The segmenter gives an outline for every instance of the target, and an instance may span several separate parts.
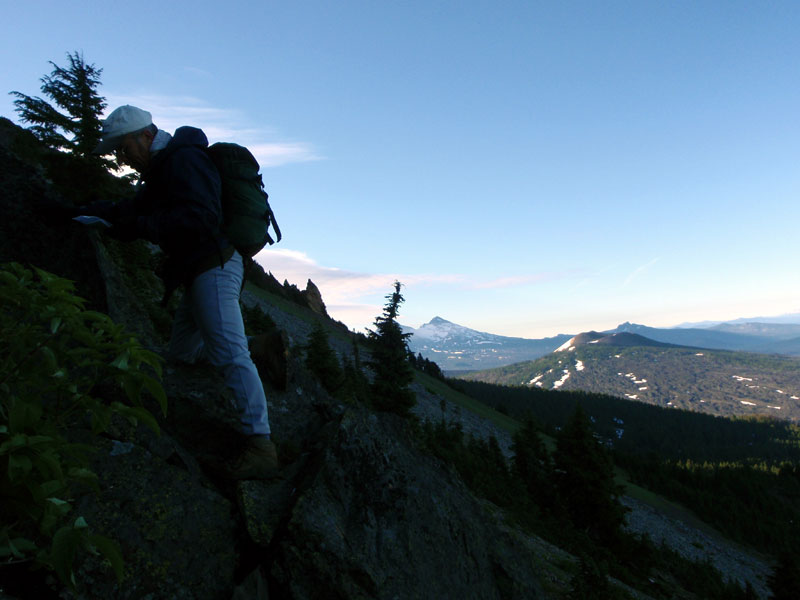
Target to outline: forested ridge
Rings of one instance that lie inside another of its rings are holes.
[[[534,419],[547,434],[556,436],[579,404],[589,417],[594,431],[610,450],[616,464],[626,470],[634,482],[685,505],[703,519],[733,539],[771,554],[798,553],[800,544],[800,426],[781,420],[765,418],[728,418],[657,407],[599,394],[502,386],[470,381],[450,380],[452,386],[481,401],[518,419]]]
[[[526,385],[539,388],[602,393],[658,406],[678,408],[720,416],[761,415],[796,421],[800,420],[800,359],[794,356],[686,347],[667,346],[641,338],[636,345],[622,346],[605,343],[577,343],[571,350],[551,353],[536,360],[460,375],[459,378],[511,386]]]

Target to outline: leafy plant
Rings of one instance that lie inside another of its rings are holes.
[[[101,554],[110,562],[118,577],[122,578],[122,559],[118,545],[108,538],[92,533],[84,518],[72,514],[72,495],[80,485],[97,488],[97,475],[87,467],[90,446],[70,442],[64,433],[76,424],[87,421],[95,435],[109,428],[113,414],[160,431],[156,419],[142,404],[142,391],[149,391],[166,415],[166,396],[160,384],[161,358],[143,347],[105,314],[83,309],[84,300],[74,295],[72,282],[42,270],[13,263],[0,266],[0,466],[0,559],[9,562],[33,561],[55,570],[65,584],[75,586],[72,564],[78,550]],[[96,388],[110,384],[121,387],[130,404],[117,401],[105,402],[95,395]]]

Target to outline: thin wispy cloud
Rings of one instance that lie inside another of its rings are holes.
[[[309,278],[320,290],[328,312],[332,317],[357,328],[369,326],[376,315],[380,314],[382,298],[390,289],[396,279],[407,285],[430,284],[436,282],[445,282],[463,279],[456,276],[407,275],[383,273],[363,273],[325,266],[319,264],[303,252],[286,249],[266,249],[255,255],[255,260],[267,271],[271,272],[280,281],[286,280],[302,289]]]
[[[210,78],[212,75],[212,73],[204,69],[192,66],[185,66],[184,69],[187,73],[197,76],[205,78]]]
[[[321,159],[313,151],[309,144],[298,142],[286,142],[284,143],[267,143],[245,144],[248,148],[256,157],[262,167],[269,167],[292,163],[307,162]]]
[[[275,167],[288,164],[315,161],[323,158],[317,153],[312,144],[305,142],[285,140],[274,140],[277,136],[275,132],[266,127],[254,126],[243,112],[238,110],[215,107],[200,99],[188,96],[166,96],[154,94],[115,94],[109,93],[107,99],[110,110],[124,104],[130,104],[148,111],[153,115],[153,120],[158,127],[171,132],[183,125],[191,125],[203,129],[211,143],[219,141],[231,141],[248,147],[262,167]]]
[[[331,304],[326,301],[326,311],[335,319],[341,321],[357,331],[367,328],[372,329],[375,317],[381,313],[381,307],[376,304]]]
[[[451,285],[462,290],[481,290],[519,287],[563,278],[572,275],[573,271],[539,273],[527,275],[492,279],[482,281],[459,274],[403,273],[363,273],[321,265],[306,254],[297,250],[268,248],[263,250],[255,257],[265,270],[273,272],[275,276],[300,286],[309,278],[323,290],[325,297],[333,303],[341,302],[348,304],[354,299],[385,292],[397,280],[406,285]]]
[[[497,289],[518,287],[537,284],[561,279],[578,274],[578,271],[570,270],[559,272],[543,272],[524,275],[499,278],[486,281],[473,283],[471,287],[474,289]]]
[[[364,273],[320,265],[303,252],[285,249],[264,249],[254,258],[265,270],[270,271],[279,279],[285,279],[303,288],[306,279],[311,279],[322,291],[326,303],[348,305],[352,305],[354,300],[377,294],[381,294],[390,289],[394,281],[399,280],[405,285],[422,285],[438,283],[456,283],[465,281],[463,276],[456,275],[381,273]]]
[[[632,272],[629,274],[623,283],[623,287],[627,286],[637,278],[645,273],[654,265],[661,259],[658,257],[653,259],[647,263],[638,267]]]
[[[551,272],[482,280],[460,274],[398,273],[365,273],[322,265],[300,250],[266,248],[255,256],[256,261],[267,271],[271,272],[280,282],[287,281],[303,289],[310,278],[319,289],[330,315],[350,325],[369,326],[382,307],[385,295],[389,292],[394,281],[401,281],[407,288],[432,287],[451,289],[454,297],[471,292],[528,286],[572,276],[582,272],[576,271]]]

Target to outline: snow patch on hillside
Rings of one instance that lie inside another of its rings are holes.
[[[552,389],[557,389],[561,387],[567,380],[570,376],[570,372],[568,369],[564,369],[562,378],[553,383]]]
[[[575,337],[573,337],[557,348],[554,352],[571,351],[575,349],[574,343],[575,341]]]

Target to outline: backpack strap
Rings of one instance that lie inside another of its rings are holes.
[[[271,208],[268,200],[269,196],[264,187],[264,185],[260,174],[258,177],[261,190],[265,197],[266,209],[262,217],[266,222],[268,227],[271,225],[275,232],[277,239],[273,241],[272,237],[269,234],[268,230],[266,234],[269,244],[271,245],[278,242],[282,239],[282,235],[274,214]]]

